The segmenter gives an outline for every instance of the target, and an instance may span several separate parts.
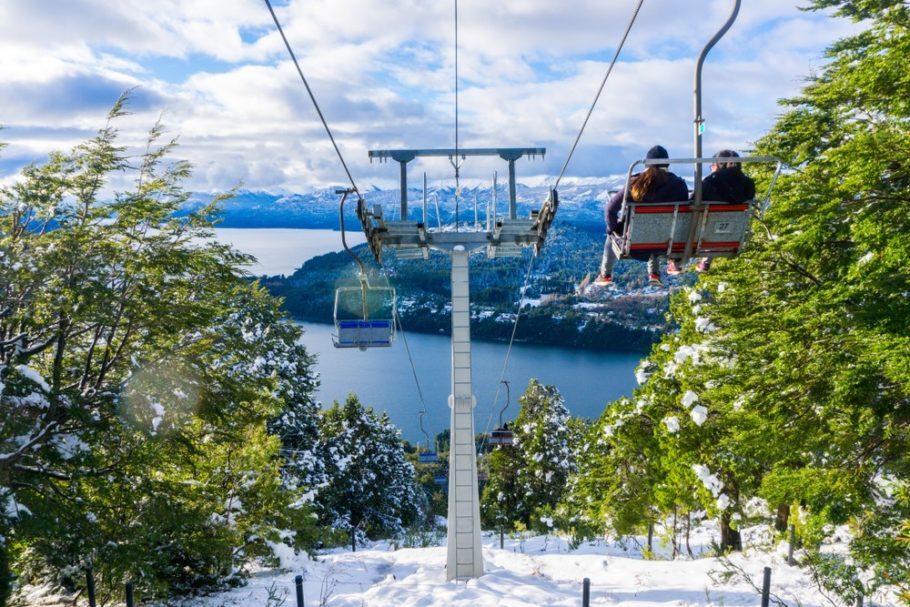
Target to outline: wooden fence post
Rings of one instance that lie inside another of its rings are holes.
[[[295,578],[296,595],[297,603],[297,607],[304,607],[304,602],[303,587],[302,583],[303,581],[302,575],[297,575]]]
[[[95,586],[92,569],[90,566],[86,571],[86,578],[88,599],[90,607],[96,607]]]

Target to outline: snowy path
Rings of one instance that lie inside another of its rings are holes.
[[[638,549],[625,550],[616,544],[598,543],[585,544],[572,551],[564,539],[540,536],[524,540],[508,540],[504,550],[498,549],[498,538],[484,537],[485,576],[464,583],[445,581],[445,547],[394,550],[385,542],[358,553],[336,552],[319,556],[317,561],[300,560],[286,563],[290,569],[304,574],[305,605],[333,607],[550,606],[581,606],[582,578],[591,579],[591,604],[635,607],[702,606],[759,606],[760,594],[744,581],[717,587],[710,573],[723,571],[721,563],[714,558],[644,560]],[[736,556],[733,561],[750,575],[760,586],[763,566],[772,566],[772,591],[789,605],[808,607],[831,607],[801,570],[786,565],[780,555],[756,552],[749,556]],[[266,605],[270,587],[286,600],[285,607],[295,606],[294,573],[259,572],[244,588],[182,604],[197,607]],[[698,553],[710,540],[710,536],[694,537],[693,548]]]

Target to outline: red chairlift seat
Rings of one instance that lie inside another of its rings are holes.
[[[731,257],[738,254],[747,238],[750,222],[757,204],[753,201],[738,204],[710,201],[703,202],[703,209],[694,213],[691,200],[666,203],[643,203],[627,202],[626,215],[623,232],[619,235],[611,234],[611,242],[618,259],[645,259],[651,255],[662,255],[682,262],[694,221],[698,222],[693,243],[689,251],[689,257]]]
[[[624,198],[622,210],[623,228],[620,234],[610,234],[610,243],[618,259],[646,259],[653,254],[684,263],[691,257],[711,258],[736,256],[748,239],[752,217],[763,213],[769,203],[771,193],[783,164],[778,158],[767,156],[725,158],[740,164],[756,163],[777,163],[776,169],[763,199],[737,203],[718,201],[702,201],[698,204],[691,200],[654,203],[638,203]],[[689,159],[653,159],[636,161],[628,168],[627,183],[631,180],[633,171],[638,165],[707,163],[716,160],[707,158]]]

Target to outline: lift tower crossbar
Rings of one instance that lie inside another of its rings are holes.
[[[382,162],[392,159],[400,164],[401,220],[407,219],[407,163],[418,157],[446,157],[453,161],[469,157],[484,156],[498,156],[509,163],[510,219],[516,219],[515,161],[524,156],[528,156],[532,159],[538,156],[545,157],[546,148],[457,148],[425,149],[369,150],[369,157],[371,161],[375,158]]]

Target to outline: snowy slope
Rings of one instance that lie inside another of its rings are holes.
[[[712,579],[725,570],[718,558],[669,558],[666,545],[660,548],[656,560],[644,560],[636,543],[626,546],[604,542],[587,543],[572,550],[565,539],[541,536],[524,539],[507,539],[503,550],[498,549],[498,537],[484,535],[485,576],[466,582],[447,582],[445,576],[445,547],[397,549],[384,542],[355,553],[339,551],[319,556],[316,561],[287,555],[287,572],[262,571],[254,575],[246,587],[218,595],[184,602],[189,607],[267,605],[270,589],[273,597],[285,597],[287,607],[295,606],[294,575],[303,573],[305,604],[334,607],[551,606],[581,606],[582,579],[591,579],[591,605],[662,606],[759,606],[760,592],[742,579],[718,586]],[[831,607],[803,570],[786,565],[786,544],[771,553],[753,550],[731,560],[752,578],[753,583],[760,588],[764,566],[772,567],[772,606],[776,595],[785,605],[809,607]],[[715,532],[710,526],[694,530],[690,546],[696,555],[706,550]],[[865,605],[896,605],[892,597],[870,597]]]

